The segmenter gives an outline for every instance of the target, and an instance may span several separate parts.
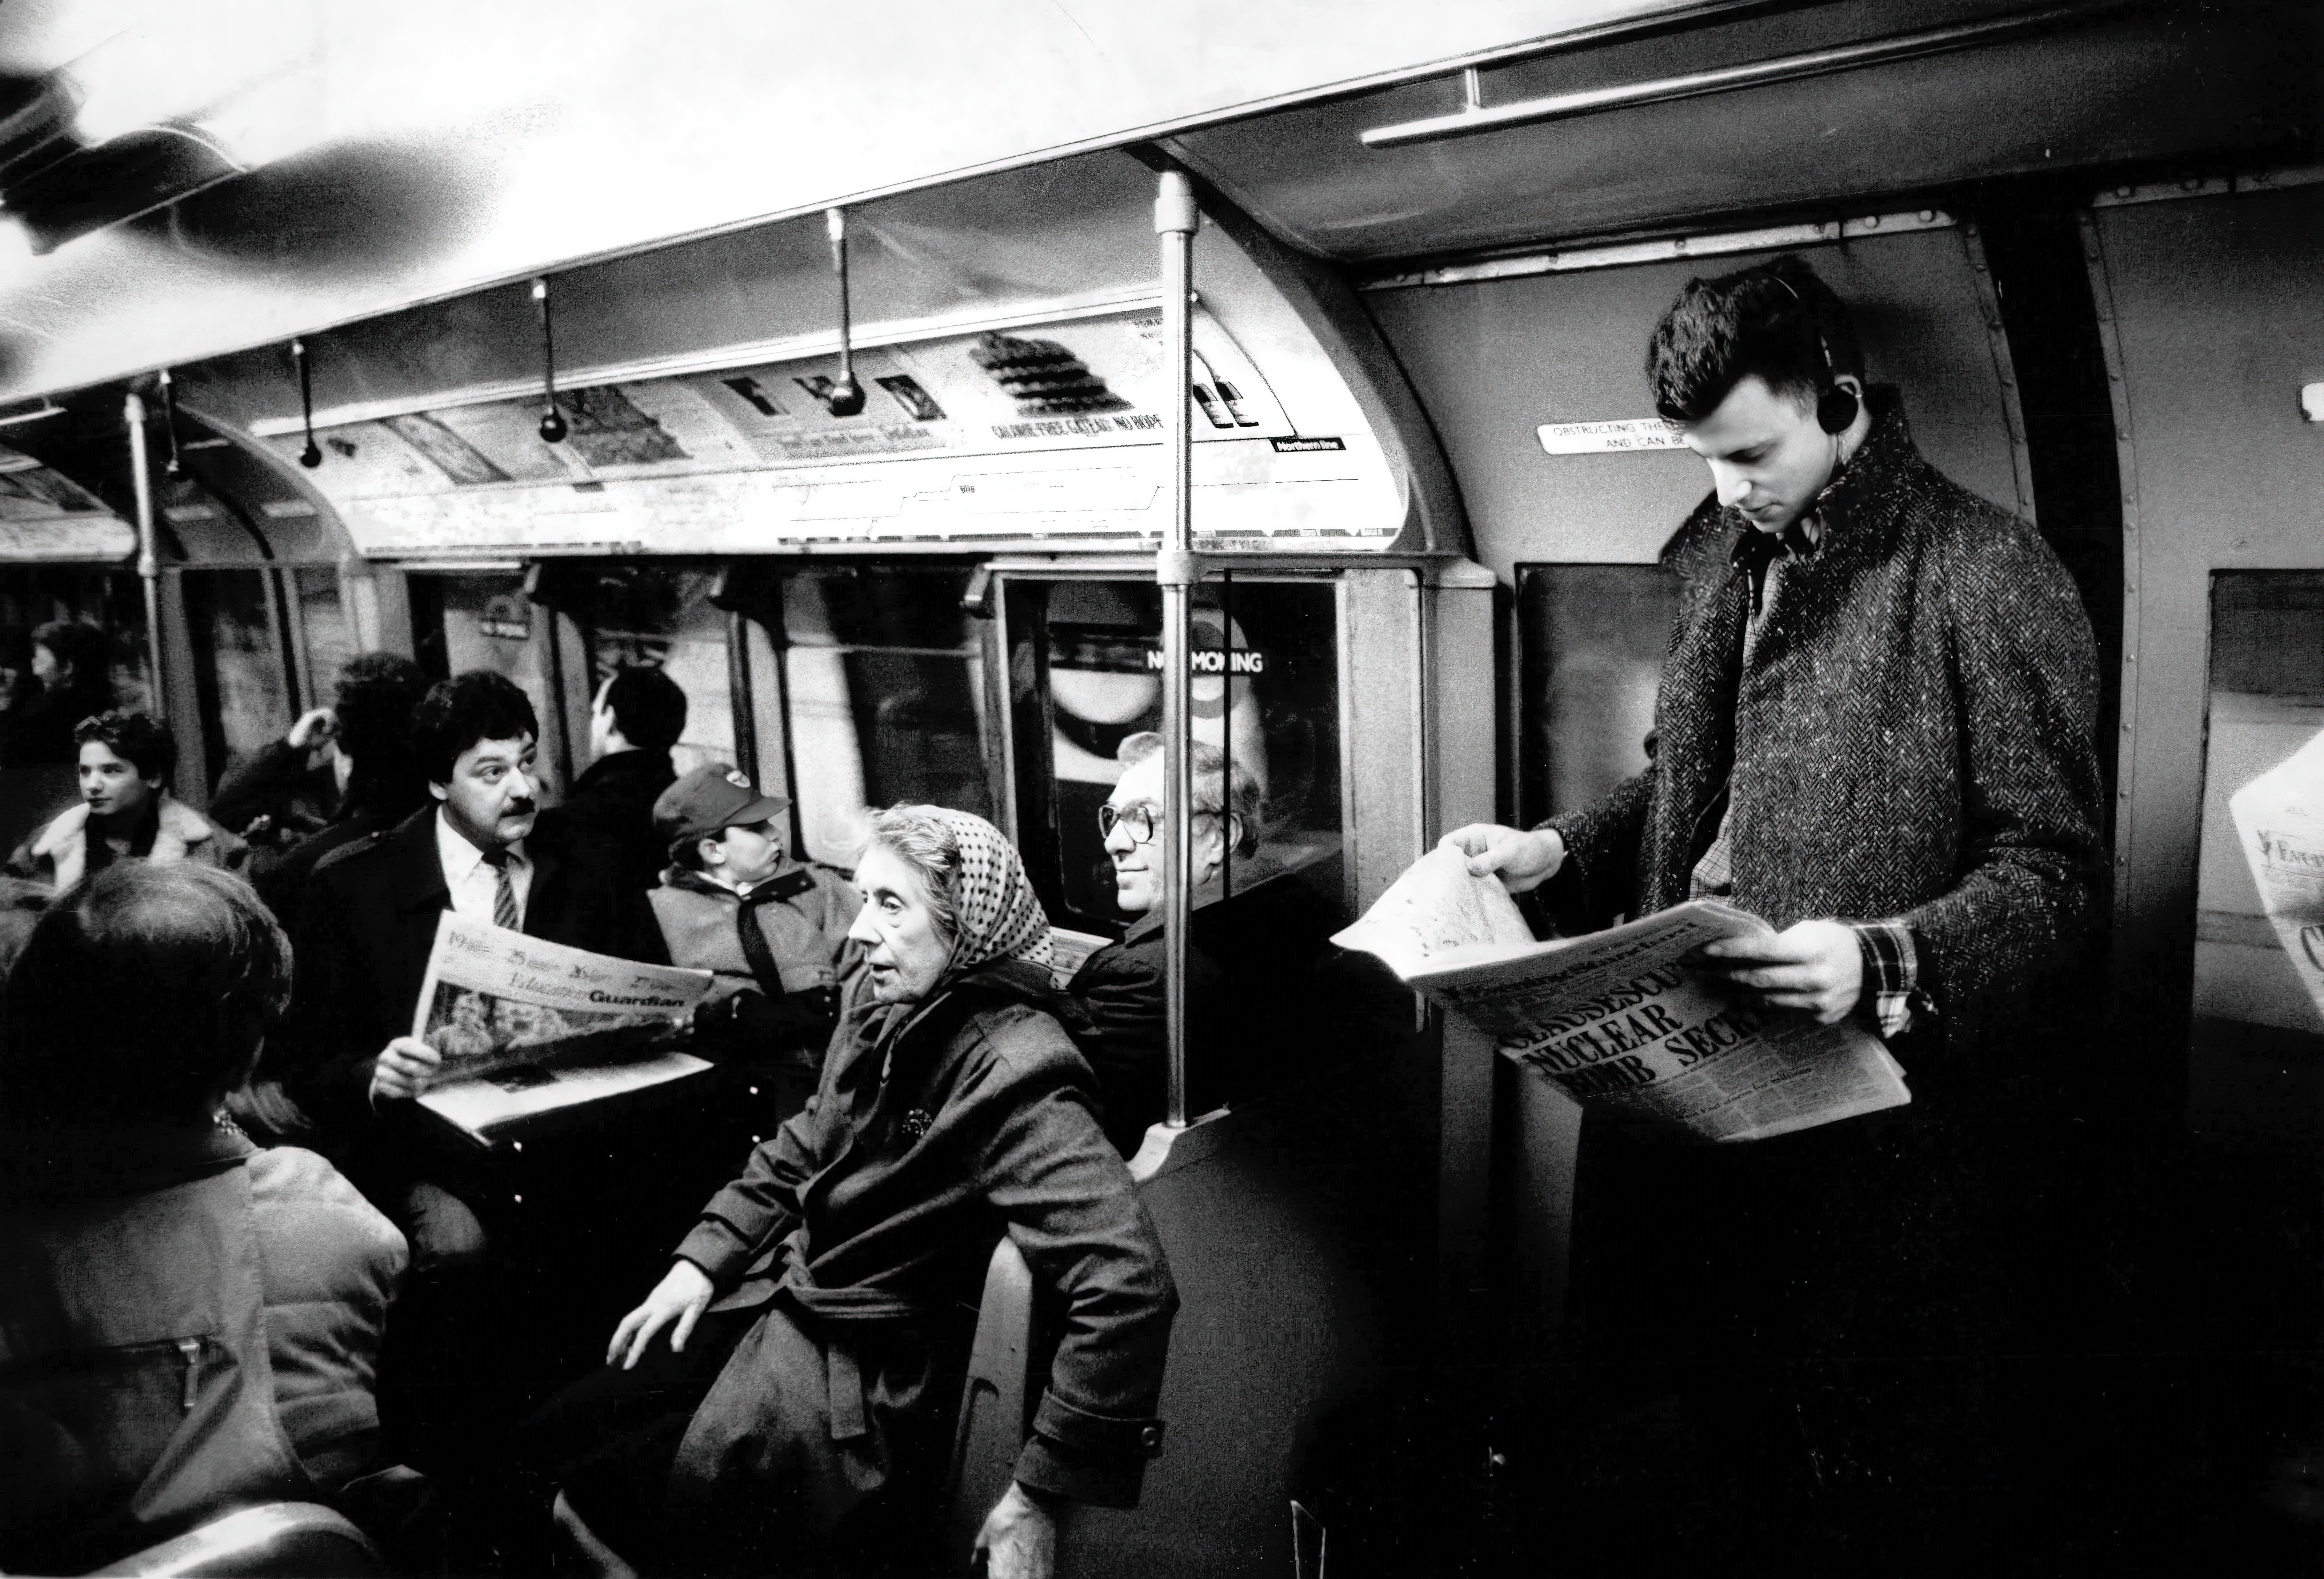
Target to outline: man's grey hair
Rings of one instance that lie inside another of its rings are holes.
[[[1231,813],[1241,830],[1234,841],[1236,855],[1246,857],[1256,853],[1264,796],[1259,783],[1240,761],[1230,765],[1224,753],[1206,742],[1193,740],[1190,744],[1194,810],[1196,814],[1222,815]],[[1126,768],[1136,766],[1162,753],[1164,743],[1161,734],[1142,731],[1126,737],[1117,749],[1117,760]]]

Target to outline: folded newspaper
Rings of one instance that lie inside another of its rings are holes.
[[[1737,1002],[1716,980],[1681,963],[1695,949],[1717,939],[1768,932],[1765,920],[1716,901],[1693,901],[1602,932],[1539,943],[1498,879],[1471,877],[1460,853],[1440,846],[1410,867],[1358,922],[1335,936],[1334,944],[1378,955],[1409,985],[1499,1037],[1501,1054],[1591,1108],[1618,1121],[1708,1142],[1755,1140],[1908,1103],[1902,1069],[1869,1030],[1850,1021],[1826,1027],[1803,1012],[1757,1009]]]
[[[2236,790],[2229,800],[2231,816],[2268,919],[2292,967],[2319,1012],[2324,1014],[2324,734],[2319,734],[2284,761]]]
[[[441,916],[415,1014],[413,1035],[443,1055],[441,1081],[419,1098],[420,1103],[483,1145],[525,1120],[696,1075],[712,1066],[678,1048],[713,979],[708,971],[647,965],[555,944],[447,911]]]

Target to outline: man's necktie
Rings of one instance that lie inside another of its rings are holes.
[[[521,929],[521,912],[510,873],[512,853],[505,846],[484,853],[482,859],[495,871],[495,890],[493,921],[495,926],[513,931]]]

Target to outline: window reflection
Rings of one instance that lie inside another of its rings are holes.
[[[210,784],[256,755],[286,731],[294,715],[281,638],[281,614],[273,576],[266,570],[223,570],[187,571],[183,582],[196,657],[194,679],[202,709],[201,724]]]
[[[737,762],[738,756],[728,654],[728,615],[708,600],[718,578],[715,569],[624,565],[596,576],[584,607],[574,611],[583,621],[589,642],[591,697],[604,679],[623,665],[660,666],[687,696],[687,728],[671,755],[679,774],[708,762]]]
[[[2307,1141],[2324,1120],[2315,1071],[2324,1066],[2324,965],[2301,917],[2324,920],[2324,885],[2310,877],[2313,820],[2274,814],[2287,798],[2261,791],[2243,807],[2249,827],[2239,827],[2234,801],[2240,791],[2276,771],[2324,733],[2324,573],[2237,572],[2214,576],[2209,717],[2198,885],[2189,1103],[2194,1125]],[[2273,919],[2259,880],[2264,871],[2276,902]]]
[[[781,605],[794,793],[804,847],[812,857],[838,863],[851,863],[864,831],[866,808],[908,801],[945,806],[991,817],[995,812],[987,763],[982,651],[961,605],[968,571],[844,568],[798,575],[786,579]]]
[[[1096,815],[1122,771],[1115,753],[1129,735],[1161,727],[1160,596],[1149,582],[1077,581],[1012,584],[1009,605],[1018,715],[1020,841],[1036,880],[1059,923],[1085,930],[1117,932],[1123,922]],[[1192,733],[1257,778],[1264,798],[1259,833],[1265,873],[1308,867],[1338,854],[1341,829],[1335,596],[1330,585],[1223,579],[1199,588],[1191,619],[1196,672],[1192,684]],[[1237,888],[1264,873],[1255,865],[1235,880]]]

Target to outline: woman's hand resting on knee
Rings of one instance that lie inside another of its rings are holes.
[[[991,1510],[977,1536],[973,1556],[984,1557],[986,1579],[1051,1579],[1055,1565],[1056,1527],[1054,1514],[1014,1481]]]
[[[709,1277],[693,1263],[680,1259],[642,1303],[622,1319],[608,1347],[607,1363],[620,1363],[624,1370],[632,1369],[645,1353],[653,1335],[675,1320],[670,1340],[672,1352],[680,1352],[715,1292]]]

